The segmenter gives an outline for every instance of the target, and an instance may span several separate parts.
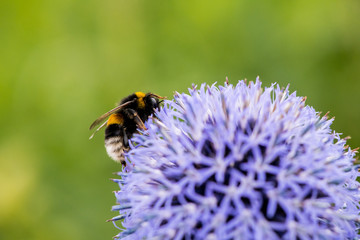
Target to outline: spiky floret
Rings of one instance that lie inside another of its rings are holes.
[[[322,117],[312,107],[305,105],[305,99],[274,84],[265,89],[261,89],[261,82],[257,79],[256,83],[240,81],[236,86],[229,84],[217,87],[203,84],[198,91],[195,86],[189,90],[190,94],[175,94],[173,101],[165,101],[164,107],[156,114],[158,118],[146,123],[147,130],[132,139],[133,144],[127,156],[128,167],[118,174],[123,178],[118,180],[121,190],[116,192],[117,204],[113,209],[121,213],[112,220],[124,219],[122,224],[125,229],[114,238],[121,239],[302,239],[358,239],[359,217],[359,183],[355,180],[359,175],[357,166],[353,166],[355,151],[345,147],[346,139],[341,139],[339,134],[329,128],[334,119],[328,119],[326,115]]]

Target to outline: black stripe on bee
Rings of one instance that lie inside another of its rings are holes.
[[[108,138],[116,137],[118,136],[123,137],[124,131],[124,129],[122,125],[118,124],[110,124],[112,125],[108,125],[105,130],[105,139],[110,139]]]

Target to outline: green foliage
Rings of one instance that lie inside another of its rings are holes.
[[[349,142],[352,148],[360,146],[360,111],[356,104],[360,102],[360,30],[358,26],[360,19],[360,4],[358,0],[338,1],[246,1],[242,0],[220,1],[142,1],[106,0],[102,1],[66,0],[40,1],[6,0],[0,2],[0,185],[0,239],[75,239],[109,239],[118,232],[107,220],[114,214],[109,210],[116,200],[111,191],[118,187],[108,180],[120,167],[106,156],[101,132],[90,142],[88,127],[91,122],[123,97],[134,91],[151,91],[171,98],[173,91],[184,91],[193,83],[224,81],[227,75],[231,83],[246,78],[253,81],[258,74],[265,85],[275,81],[282,85],[290,84],[290,89],[308,97],[308,103],[337,117],[333,126],[336,131],[353,137]]]

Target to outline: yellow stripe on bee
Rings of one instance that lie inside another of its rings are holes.
[[[123,115],[118,114],[114,114],[110,115],[110,116],[107,122],[107,125],[116,124],[121,124],[121,126],[124,122],[124,120],[122,116]]]
[[[142,109],[146,108],[145,107],[145,103],[143,99],[146,95],[145,93],[141,92],[135,92],[135,94],[138,98],[137,103],[138,101],[138,107]]]
[[[135,92],[135,94],[138,98],[142,98],[145,97],[146,94],[142,92]]]

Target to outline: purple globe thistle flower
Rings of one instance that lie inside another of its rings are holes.
[[[311,107],[305,105],[305,99],[274,84],[267,88],[261,88],[261,82],[257,79],[256,83],[240,81],[236,86],[227,83],[219,87],[202,84],[198,91],[195,86],[189,90],[190,94],[175,94],[174,100],[166,101],[163,108],[146,124],[147,130],[133,137],[131,149],[127,155],[127,168],[118,173],[121,177],[118,181],[121,190],[116,192],[117,204],[113,209],[121,213],[111,221],[123,219],[123,230],[114,238],[119,239],[257,239],[359,239],[359,184],[356,180],[359,175],[358,167],[353,165],[356,151],[345,146],[346,140],[329,128],[334,119],[328,119],[327,115],[322,117]]]

